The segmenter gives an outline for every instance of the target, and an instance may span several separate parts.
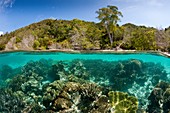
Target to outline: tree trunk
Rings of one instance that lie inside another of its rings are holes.
[[[113,38],[110,32],[108,27],[106,26],[108,25],[105,26],[110,40],[111,46],[113,45]]]

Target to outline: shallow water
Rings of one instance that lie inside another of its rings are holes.
[[[141,60],[145,62],[149,62],[160,63],[164,66],[167,72],[170,72],[170,58],[165,57],[160,55],[154,54],[145,53],[131,54],[114,54],[108,53],[110,54],[105,53],[101,53],[83,54],[77,53],[79,54],[73,53],[53,52],[49,53],[50,52],[41,52],[37,53],[33,52],[13,52],[11,53],[1,53],[0,56],[0,65],[6,65],[6,64],[10,65],[10,66],[15,68],[21,66],[22,66],[27,63],[27,62],[31,60],[36,61],[40,60],[41,59],[50,59],[58,61],[62,60],[63,61],[68,60],[66,61],[70,61],[76,59],[93,60],[98,60],[111,61],[115,61],[132,59],[136,59]]]
[[[149,113],[153,112],[151,108],[159,108],[159,106],[154,106],[153,103],[148,103],[151,101],[155,102],[154,100],[150,100],[149,97],[154,96],[151,93],[157,83],[158,84],[161,80],[169,83],[170,79],[170,58],[166,57],[156,54],[146,53],[124,54],[102,53],[77,53],[55,52],[12,52],[8,53],[0,53],[0,86],[7,87],[11,88],[14,92],[23,91],[25,98],[24,102],[30,100],[32,103],[35,99],[33,97],[36,97],[38,95],[42,98],[38,100],[38,103],[44,108],[48,108],[46,104],[43,103],[42,99],[46,93],[42,88],[45,83],[52,83],[56,80],[64,81],[68,81],[71,79],[67,79],[72,75],[77,77],[80,79],[79,82],[82,80],[91,82],[106,88],[111,88],[111,90],[125,92],[138,98],[139,104],[139,108],[144,109],[149,109],[148,111]],[[0,99],[5,98],[0,91]],[[33,94],[36,96],[29,97],[29,94]],[[3,107],[0,105],[0,113]],[[20,78],[15,79],[15,76],[19,76]],[[43,92],[40,94],[36,92]],[[161,109],[168,109],[165,107]],[[73,82],[77,81],[76,80],[71,81]],[[4,102],[0,101],[0,104]]]

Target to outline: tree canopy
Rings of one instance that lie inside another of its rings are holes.
[[[108,5],[106,8],[102,8],[95,12],[98,14],[98,17],[97,17],[101,22],[106,29],[108,35],[110,40],[111,45],[113,45],[114,37],[114,31],[115,31],[117,26],[117,22],[120,21],[120,17],[123,17],[122,13],[119,11],[118,12],[118,8],[116,6],[112,6]]]

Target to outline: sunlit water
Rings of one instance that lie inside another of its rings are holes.
[[[65,77],[60,73],[58,73],[60,77],[56,78],[56,72],[52,74],[52,79],[50,71],[54,65],[48,62],[52,62],[58,65],[54,68],[60,70],[65,71],[61,69],[63,65],[66,72],[79,78],[83,78],[84,80],[88,79],[90,82],[94,82],[100,85],[106,87],[111,87],[113,90],[126,92],[138,98],[139,104],[139,108],[146,109],[149,103],[148,98],[155,85],[161,81],[158,80],[170,81],[170,58],[156,54],[146,53],[121,54],[107,53],[77,53],[55,52],[11,52],[7,53],[0,53],[0,81],[2,86],[8,86],[9,79],[12,79],[13,75],[26,75],[29,79],[29,71],[36,73],[36,69],[38,69],[37,72],[38,76],[41,76],[45,78],[46,73],[48,75],[50,75],[46,77],[46,81],[40,81],[41,86],[43,82],[52,82],[56,80],[64,80]],[[67,65],[65,66],[64,63],[60,65],[58,61],[64,61]],[[39,88],[38,84],[39,82],[36,83],[35,80],[32,82],[36,84],[38,88]],[[22,83],[21,88],[24,88],[24,83]],[[13,68],[16,72],[11,72],[12,68]],[[17,73],[17,69],[20,69],[24,72],[18,71]],[[29,61],[36,61],[31,64]],[[31,82],[31,79],[29,80],[26,82]],[[30,84],[25,84],[25,87]],[[45,59],[43,62],[41,59]],[[42,101],[40,101],[40,102],[42,106]],[[51,65],[48,67],[49,63]],[[87,79],[87,75],[89,78]],[[11,87],[16,84],[15,83]],[[8,65],[5,67],[3,66]],[[41,62],[35,62],[37,61]]]
[[[154,54],[145,53],[131,54],[114,54],[108,53],[110,54],[104,53],[86,53],[82,54],[78,53],[72,53],[54,52],[44,52],[40,53],[30,52],[15,52],[13,53],[1,53],[0,56],[0,65],[9,65],[14,68],[21,66],[22,66],[27,63],[27,62],[31,60],[33,61],[37,61],[41,59],[50,59],[58,61],[70,61],[76,59],[93,60],[97,60],[112,61],[126,60],[130,59],[134,59],[141,60],[145,62],[150,62],[159,63],[164,66],[167,72],[170,73],[170,58],[165,57],[160,55]]]

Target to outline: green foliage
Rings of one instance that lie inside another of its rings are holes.
[[[125,25],[124,26],[124,30],[125,28],[124,34],[123,45],[122,43],[121,48],[125,49],[129,49],[144,50],[156,50],[157,48],[156,40],[155,35],[156,30],[152,28],[147,28],[143,26],[136,26],[132,24],[127,24]]]
[[[4,50],[5,48],[5,44],[0,44],[0,50]]]
[[[111,104],[114,109],[114,113],[136,113],[138,108],[138,101],[136,97],[130,96],[126,93],[121,92],[117,92],[111,91],[107,94],[109,95],[109,99]]]
[[[17,37],[16,38],[16,43],[20,43],[22,41],[21,38]]]
[[[7,33],[1,36],[0,37],[0,50],[4,50],[7,43],[9,42],[11,38],[15,38],[15,43],[19,43],[23,41],[24,42],[23,38],[30,39],[28,38],[34,39],[33,44],[33,49],[83,49],[87,50],[96,49],[110,49],[119,47],[123,49],[149,50],[156,50],[169,51],[170,35],[170,28],[166,28],[165,30],[158,30],[153,28],[149,28],[144,26],[137,26],[133,24],[129,23],[122,26],[116,25],[122,15],[118,10],[118,8],[114,6],[109,6],[105,8],[102,8],[97,11],[99,20],[102,22],[99,23],[89,22],[77,19],[69,20],[71,21],[65,20],[57,20],[47,19],[30,25],[19,29],[10,33]],[[17,49],[22,49],[22,45],[21,47]],[[15,45],[17,44],[12,44]]]
[[[154,31],[152,30],[140,30],[142,31],[138,30],[140,31],[134,32],[132,33],[132,37],[131,41],[132,47],[133,45],[135,49],[138,50],[155,50],[156,48],[156,43],[154,37]]]
[[[66,49],[70,49],[71,47],[71,45],[69,41],[67,40],[65,40],[59,43],[61,47],[62,48]]]
[[[35,40],[33,46],[34,49],[38,49],[40,45],[40,42],[37,40]]]
[[[107,6],[107,8],[103,8],[99,9],[96,13],[98,14],[98,17],[97,17],[100,21],[101,19],[101,22],[105,28],[109,37],[111,45],[113,44],[114,39],[115,35],[114,32],[116,31],[117,27],[117,22],[120,21],[120,18],[118,18],[123,16],[121,12],[117,10],[119,9],[115,6]]]

